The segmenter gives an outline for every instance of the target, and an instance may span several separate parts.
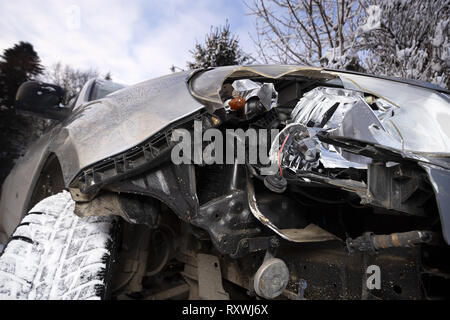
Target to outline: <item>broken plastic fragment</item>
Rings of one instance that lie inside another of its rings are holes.
[[[273,83],[266,83],[260,84],[248,79],[243,79],[234,81],[232,85],[236,94],[242,97],[248,102],[251,98],[258,98],[261,103],[267,111],[275,107],[276,107],[278,99],[278,93],[275,89]],[[232,94],[235,96],[235,93]]]
[[[300,123],[309,127],[318,127],[326,129],[333,128],[338,128],[341,124],[346,113],[356,104],[361,103],[365,103],[362,97],[362,95],[354,91],[339,88],[317,87],[304,95],[299,101],[291,114],[293,122]]]
[[[293,122],[302,124],[310,128],[328,131],[331,137],[345,138],[383,145],[396,149],[402,149],[402,143],[397,134],[393,135],[391,130],[386,130],[385,125],[391,127],[390,120],[394,115],[396,107],[384,99],[368,96],[364,97],[361,92],[339,88],[317,87],[304,95],[297,104],[291,114]],[[331,166],[338,165],[345,165],[355,167],[370,163],[371,159],[364,156],[354,154],[344,151],[337,147],[333,151],[320,142],[319,142],[321,150],[321,161],[324,165],[328,162]],[[340,157],[342,161],[335,163]],[[333,154],[336,150],[340,155]]]

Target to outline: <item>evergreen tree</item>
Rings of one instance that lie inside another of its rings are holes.
[[[35,77],[38,75],[42,74],[44,69],[40,63],[40,59],[38,55],[31,44],[22,41],[12,47],[12,48],[5,49],[3,53],[0,57],[0,105],[5,106],[9,108],[13,106],[16,93],[18,88],[22,83]]]
[[[230,31],[230,26],[227,20],[225,26],[215,27],[211,27],[210,33],[206,35],[205,42],[204,44],[197,43],[194,50],[190,51],[194,59],[193,63],[188,60],[187,65],[189,69],[203,68],[232,65],[238,65],[248,63],[254,60],[251,57],[243,52],[239,45],[239,40],[237,36],[233,35]]]
[[[16,93],[19,86],[25,81],[30,80],[43,73],[44,68],[40,65],[40,59],[30,43],[20,42],[11,48],[4,50],[3,55],[0,56],[0,159],[0,185],[11,169],[16,159],[25,152],[26,147],[29,142],[39,137],[48,125],[47,120],[36,119],[30,116],[17,112],[13,107]]]

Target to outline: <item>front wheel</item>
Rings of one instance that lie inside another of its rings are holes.
[[[115,217],[87,217],[81,218],[75,215],[74,210],[75,204],[68,191],[64,191],[47,198],[38,203],[23,219],[16,229],[0,256],[0,299],[59,300],[59,299],[78,300],[105,299],[108,295],[110,275],[115,248],[114,236],[116,232],[118,222]]]

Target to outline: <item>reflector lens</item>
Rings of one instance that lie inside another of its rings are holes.
[[[231,110],[236,111],[241,109],[245,107],[246,101],[244,98],[240,97],[237,97],[233,99],[229,102],[229,108],[230,106]]]

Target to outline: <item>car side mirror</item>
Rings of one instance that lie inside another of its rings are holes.
[[[39,81],[29,81],[22,83],[17,92],[15,102],[15,107],[18,109],[42,118],[51,119],[62,121],[72,112],[71,108],[64,107],[61,103],[62,103],[64,95],[64,90],[60,87],[56,85],[44,83]]]

